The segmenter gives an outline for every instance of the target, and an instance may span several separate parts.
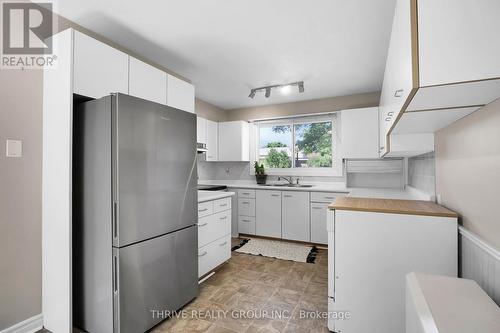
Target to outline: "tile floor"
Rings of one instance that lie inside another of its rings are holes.
[[[183,318],[170,318],[149,331],[155,333],[188,333],[205,332],[218,333],[259,332],[263,333],[274,332],[328,332],[326,319],[303,318],[309,314],[327,311],[327,250],[320,250],[314,264],[300,263],[232,252],[232,258],[219,269],[216,274],[200,285],[200,295],[182,309],[187,315]],[[240,318],[244,315],[250,316],[254,314],[260,316],[267,314],[267,318]],[[49,333],[46,329],[36,333]],[[239,243],[239,239],[233,239],[233,243]],[[195,312],[198,316],[190,316]]]
[[[183,308],[185,314],[184,318],[172,318],[162,323],[153,329],[153,333],[200,332],[218,332],[222,333],[253,332],[328,332],[326,319],[305,318],[305,316],[327,311],[327,251],[321,249],[314,264],[300,263],[232,252],[232,258],[219,269],[216,274],[200,285],[200,296]],[[266,318],[260,318],[266,314]],[[253,316],[258,318],[248,318]]]

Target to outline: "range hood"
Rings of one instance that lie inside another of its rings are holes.
[[[204,143],[197,143],[197,152],[199,153],[203,153],[207,152],[206,144]]]

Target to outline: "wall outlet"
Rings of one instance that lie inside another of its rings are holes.
[[[22,157],[22,141],[20,140],[6,140],[6,156],[9,157],[19,158]]]

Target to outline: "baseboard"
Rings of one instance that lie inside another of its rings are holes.
[[[0,332],[1,333],[33,333],[38,331],[42,329],[43,327],[43,319],[42,314],[39,314],[27,319],[12,326],[1,331]]]
[[[499,305],[500,305],[500,279],[500,251],[487,243],[477,235],[460,226],[459,229],[459,252],[460,250],[459,265],[460,277],[475,280],[490,297]]]

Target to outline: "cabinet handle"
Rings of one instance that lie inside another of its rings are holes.
[[[252,222],[250,220],[244,219],[240,221],[244,222]]]
[[[250,204],[250,202],[244,201],[243,200],[242,204]]]
[[[228,218],[228,216],[223,216],[225,217],[220,217],[220,220],[224,220]]]
[[[250,195],[250,193],[248,192],[244,192],[241,194],[246,195]]]
[[[388,116],[392,117],[394,114],[394,112],[390,111],[392,112],[388,112]]]
[[[202,227],[207,225],[209,223],[207,222],[203,224],[196,224],[200,227]]]
[[[227,241],[224,242],[220,244],[219,245],[219,246],[223,246],[227,244]]]
[[[330,196],[326,196],[328,197],[325,197],[325,199],[335,199],[335,197]]]
[[[198,254],[198,257],[202,257],[206,255],[207,253],[207,251],[204,251],[202,254]]]
[[[205,209],[198,209],[198,212],[203,212],[208,210],[208,208],[203,208]]]
[[[279,194],[273,194],[270,196],[275,197],[279,197]]]
[[[323,208],[321,207],[311,207],[314,209],[318,209],[318,210]]]
[[[394,96],[394,97],[398,97],[398,98],[402,96],[402,94],[404,91],[403,89],[399,89],[395,91]]]
[[[292,195],[282,195],[285,197],[292,197]]]
[[[227,206],[227,203],[223,203],[225,204],[220,204],[219,207],[223,207]]]
[[[207,156],[207,158],[213,158],[213,156]]]
[[[391,117],[386,117],[385,120],[387,122],[389,122],[391,119]]]

